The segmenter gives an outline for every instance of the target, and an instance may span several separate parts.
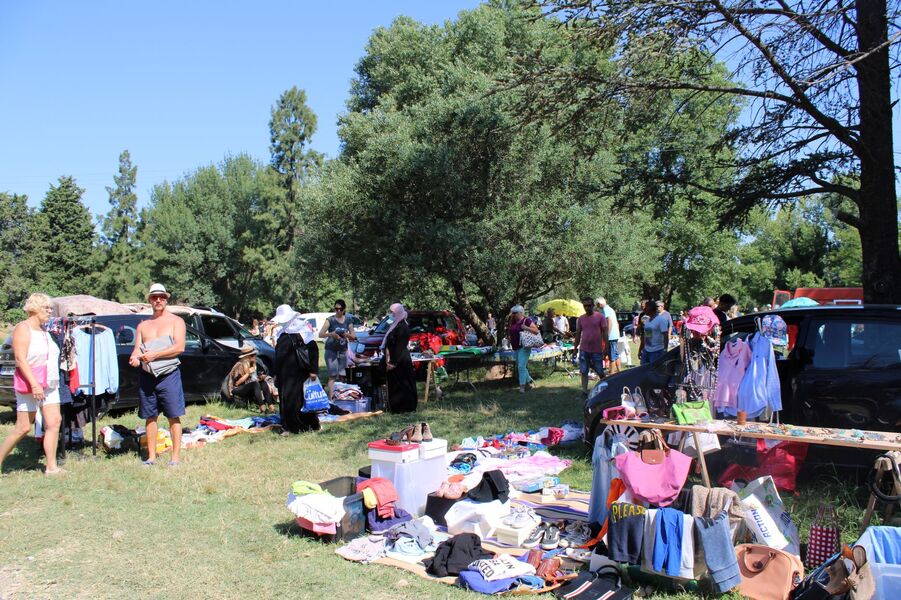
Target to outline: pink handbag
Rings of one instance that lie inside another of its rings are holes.
[[[670,505],[676,498],[684,485],[688,475],[692,459],[679,451],[672,449],[666,451],[664,461],[658,464],[649,464],[643,461],[639,452],[631,451],[614,457],[615,463],[622,479],[637,501],[645,501],[651,504],[663,507]]]
[[[32,393],[31,387],[18,368],[16,368],[14,374],[14,387],[15,391],[24,394],[28,394]],[[43,388],[47,388],[47,369],[46,365],[35,366],[31,366],[31,370],[39,385]]]

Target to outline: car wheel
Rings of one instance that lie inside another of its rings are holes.
[[[639,445],[639,433],[638,429],[630,425],[619,425],[621,424],[608,425],[597,423],[594,428],[594,437],[591,441],[592,446],[599,435],[602,435],[607,428],[611,429],[613,434],[622,436],[625,439],[630,450],[637,450]]]

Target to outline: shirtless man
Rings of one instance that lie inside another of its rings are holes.
[[[151,363],[168,359],[175,359],[184,352],[186,331],[185,322],[179,317],[165,310],[170,296],[162,284],[155,283],[151,285],[148,297],[153,310],[153,318],[141,322],[137,327],[135,345],[129,361],[130,366],[142,368],[139,375],[139,397],[140,401],[139,416],[146,420],[147,448],[147,459],[142,463],[147,466],[155,465],[156,458],[156,443],[158,431],[158,416],[161,410],[168,419],[173,446],[173,454],[168,466],[177,466],[180,461],[182,430],[180,417],[185,415],[185,403],[179,367],[177,361],[157,376],[150,372]]]

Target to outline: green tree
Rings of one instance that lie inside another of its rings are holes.
[[[200,168],[176,182],[159,184],[152,189],[150,206],[142,217],[146,224],[142,237],[151,261],[153,278],[165,283],[177,300],[195,304],[216,306],[239,319],[248,313],[270,314],[274,306],[282,302],[285,287],[295,282],[295,277],[283,254],[275,245],[282,223],[273,207],[284,206],[284,194],[275,172],[245,155],[226,158],[220,165]]]
[[[535,0],[554,18],[562,21],[576,48],[596,48],[615,56],[616,67],[589,61],[559,62],[557,50],[522,55],[517,75],[508,79],[511,86],[522,86],[533,114],[555,117],[568,133],[579,133],[586,116],[594,119],[608,108],[611,97],[627,102],[633,96],[669,97],[683,91],[713,102],[726,96],[743,102],[746,117],[735,122],[707,145],[694,148],[691,154],[705,158],[694,168],[687,162],[658,179],[659,170],[650,170],[647,179],[663,185],[700,189],[718,197],[721,220],[729,225],[742,222],[755,206],[789,203],[813,194],[832,193],[846,197],[857,210],[835,214],[841,221],[860,230],[865,298],[871,302],[901,302],[901,270],[892,132],[891,75],[898,68],[901,45],[897,31],[901,5],[880,0],[814,4],[794,0],[775,3],[758,0],[635,0],[624,3],[617,0]],[[731,81],[722,82],[705,78],[715,56],[730,57],[737,70]],[[850,171],[859,177],[859,189],[836,181],[834,175]],[[718,169],[729,177],[713,184],[703,179]],[[664,66],[655,72],[635,68],[643,61]],[[733,156],[721,157],[723,147],[734,149]],[[671,112],[677,115],[683,104],[673,102]],[[665,194],[655,199],[665,205]]]
[[[34,264],[28,232],[33,213],[27,204],[27,197],[23,195],[0,193],[0,272],[4,273],[0,281],[0,321],[10,321],[22,316],[20,309],[32,286],[31,280]]]
[[[503,317],[513,304],[537,298],[563,286],[613,286],[630,277],[631,251],[642,243],[630,220],[614,220],[607,199],[592,191],[609,172],[603,159],[578,161],[574,146],[553,137],[549,128],[541,124],[519,128],[508,97],[490,93],[496,76],[512,68],[511,50],[555,43],[556,30],[545,20],[528,21],[517,7],[495,2],[461,14],[457,21],[436,29],[399,17],[390,28],[375,30],[352,85],[351,111],[342,118],[340,133],[345,148],[340,161],[328,166],[311,207],[311,221],[318,225],[301,251],[322,261],[367,274],[372,304],[401,299],[412,303],[444,300],[485,339],[488,335],[484,320],[489,310]]]
[[[96,274],[100,262],[97,250],[97,236],[91,215],[82,200],[83,191],[71,176],[61,176],[56,186],[51,186],[33,219],[29,234],[32,238],[35,269],[34,278],[36,286],[50,295],[91,294],[96,283]]]
[[[98,288],[105,297],[123,302],[132,302],[142,300],[147,283],[149,273],[142,255],[137,234],[139,223],[135,190],[137,167],[132,165],[129,152],[125,150],[119,156],[118,174],[114,178],[115,187],[106,187],[109,198],[110,210],[104,218],[101,225],[101,242],[106,254],[105,265],[100,275]]]

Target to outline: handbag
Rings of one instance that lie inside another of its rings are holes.
[[[851,552],[851,558],[854,564],[854,571],[847,577],[846,581],[850,585],[849,596],[850,600],[871,600],[875,594],[876,589],[875,584],[875,580],[868,561],[866,550],[863,546],[855,546]],[[847,554],[847,549],[842,554]]]
[[[325,410],[329,409],[329,402],[328,395],[317,380],[307,379],[304,384],[303,391],[304,403],[301,412],[307,413]]]
[[[663,451],[664,459],[658,464],[652,464],[644,461],[640,452],[632,451],[616,456],[614,460],[621,478],[637,502],[644,501],[663,507],[670,505],[676,498],[684,485],[688,475],[692,459],[677,450],[668,449]]]
[[[526,348],[537,348],[544,345],[544,341],[540,334],[536,334],[526,329],[522,329],[520,332],[520,346]]]
[[[670,417],[672,404],[674,400],[672,392],[665,388],[658,388],[656,389],[651,389],[649,393],[644,397],[649,415],[655,418],[662,418],[666,419]]]
[[[841,536],[837,516],[834,508],[830,505],[820,505],[815,520],[811,526],[805,559],[805,566],[809,569],[813,569],[821,565],[841,548],[840,540]]]
[[[297,343],[296,337],[292,335],[291,340],[299,370],[306,372],[310,372],[313,370],[310,363],[309,352],[306,345]]]
[[[752,600],[788,600],[794,588],[800,584],[804,575],[804,568],[797,556],[771,547],[754,544],[743,544],[736,547],[736,555],[741,577],[739,592]]]
[[[47,363],[49,356],[49,342],[46,338],[46,334],[40,332],[45,336],[45,340],[47,346],[43,365],[30,365],[32,373],[35,378],[42,389],[47,387],[48,382]],[[17,366],[14,372],[14,391],[25,394],[33,393],[29,383]]]
[[[691,425],[712,420],[712,415],[710,410],[709,403],[705,400],[693,402],[689,401],[673,404],[672,409],[678,423],[682,425]]]

